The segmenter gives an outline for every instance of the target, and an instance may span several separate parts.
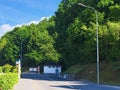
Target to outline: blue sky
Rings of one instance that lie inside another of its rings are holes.
[[[37,23],[39,21],[44,17],[49,17],[55,14],[53,13],[57,10],[58,6],[62,0],[0,0],[0,37],[5,33],[8,31],[12,30],[15,26],[19,26],[25,24],[27,24],[33,22]]]

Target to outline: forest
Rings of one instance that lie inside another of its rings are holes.
[[[89,8],[83,7],[79,5],[78,4],[78,3],[82,3],[95,9],[98,15],[98,20],[99,28],[98,26],[99,52],[99,58],[100,62],[104,61],[109,62],[113,62],[120,63],[120,1],[118,0],[62,0],[58,7],[57,11],[55,11],[55,14],[48,19],[47,18],[41,21],[37,24],[25,25],[18,27],[15,28],[11,31],[2,36],[0,40],[0,65],[3,65],[7,63],[13,65],[15,64],[16,60],[21,59],[21,55],[22,56],[22,60],[21,60],[23,68],[24,67],[29,67],[43,64],[49,61],[52,61],[60,63],[63,67],[68,68],[68,67],[79,63],[82,64],[95,63],[96,61],[96,15],[94,11]],[[21,52],[22,49],[22,54]]]

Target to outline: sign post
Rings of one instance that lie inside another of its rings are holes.
[[[21,63],[19,59],[18,61],[17,59],[16,64],[18,68],[18,79],[20,79],[21,75]]]

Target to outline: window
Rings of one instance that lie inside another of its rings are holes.
[[[50,68],[51,68],[51,66],[47,66]]]
[[[55,68],[55,66],[51,66],[54,68]]]

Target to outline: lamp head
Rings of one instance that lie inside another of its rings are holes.
[[[87,7],[87,6],[81,3],[78,3],[78,5],[85,7]]]

